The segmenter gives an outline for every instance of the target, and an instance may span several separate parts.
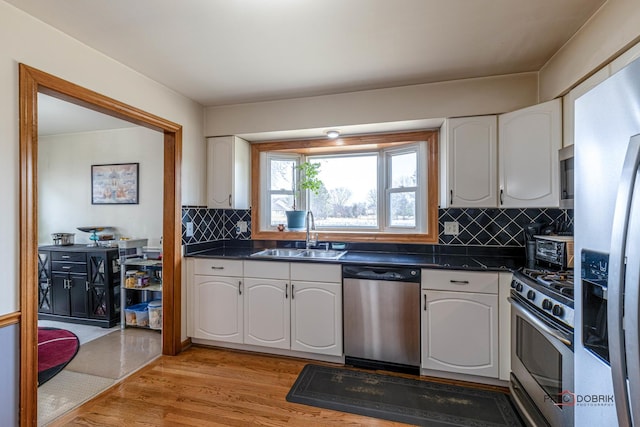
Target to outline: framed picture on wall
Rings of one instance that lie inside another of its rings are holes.
[[[91,165],[91,196],[92,204],[139,204],[139,163],[123,163],[121,164],[113,164]]]

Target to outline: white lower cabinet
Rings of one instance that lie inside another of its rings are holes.
[[[342,287],[340,283],[292,282],[291,319],[291,349],[301,351],[340,356],[342,352]]]
[[[498,273],[487,273],[423,270],[421,303],[422,341],[422,357],[421,368],[427,369],[498,378],[499,374],[499,336]],[[450,283],[449,290],[441,290],[444,286],[444,277],[448,277],[445,283]],[[428,289],[431,283],[436,289]]]
[[[342,290],[340,265],[335,264],[323,265],[315,263],[289,263],[269,261],[245,261],[244,328],[244,343],[254,345],[313,353],[338,356],[342,356]]]
[[[192,336],[196,338],[217,340],[228,342],[243,343],[243,313],[242,282],[241,278],[205,276],[196,275],[194,281],[194,288],[195,295],[193,307],[194,328]]]
[[[423,291],[424,313],[422,317],[422,357],[422,368],[431,369],[498,378],[498,299],[496,295],[435,291]]]
[[[245,278],[244,313],[244,343],[269,347],[290,349],[290,292],[288,280],[276,279]]]
[[[191,309],[188,314],[188,335],[195,338],[238,343],[243,343],[243,266],[242,261],[197,258],[187,263],[189,282],[188,296]]]

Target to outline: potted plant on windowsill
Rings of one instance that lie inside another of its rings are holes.
[[[320,170],[320,163],[313,163],[306,161],[294,167],[294,175],[296,171],[301,175],[299,181],[294,180],[294,193],[293,210],[286,211],[287,221],[287,228],[291,231],[299,231],[305,229],[306,210],[300,210],[296,209],[296,201],[303,190],[308,190],[318,195],[323,185],[322,181],[318,177]]]

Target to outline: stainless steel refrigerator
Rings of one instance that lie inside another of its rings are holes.
[[[579,98],[575,104],[575,201],[574,222],[576,261],[575,266],[575,386],[573,402],[576,426],[640,426],[639,290],[640,286],[640,181],[638,167],[640,160],[640,60],[636,60]]]

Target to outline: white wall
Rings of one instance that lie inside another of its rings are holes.
[[[546,101],[560,96],[640,40],[640,5],[637,0],[608,0],[589,20],[540,71],[540,102]]]
[[[148,246],[159,246],[162,233],[163,205],[163,134],[141,127],[123,129],[87,132],[39,137],[38,168],[38,231],[40,244],[52,244],[51,233],[62,232],[75,233],[75,243],[90,243],[90,234],[77,230],[77,226],[111,226],[116,228],[105,232],[133,238],[149,238]],[[139,203],[128,205],[91,205],[91,164],[139,163]]]
[[[136,107],[183,126],[182,204],[204,204],[205,140],[203,134],[203,108],[198,104],[161,85],[41,22],[10,5],[0,0],[0,94],[0,182],[0,196],[2,211],[0,218],[0,269],[4,277],[0,284],[0,315],[19,311],[19,123],[18,100],[18,64],[23,63]]]
[[[461,80],[384,89],[266,102],[205,108],[205,136],[233,135],[315,128],[328,128],[355,125],[452,117],[501,113],[511,111],[537,103],[537,73],[524,73],[513,75]]]

